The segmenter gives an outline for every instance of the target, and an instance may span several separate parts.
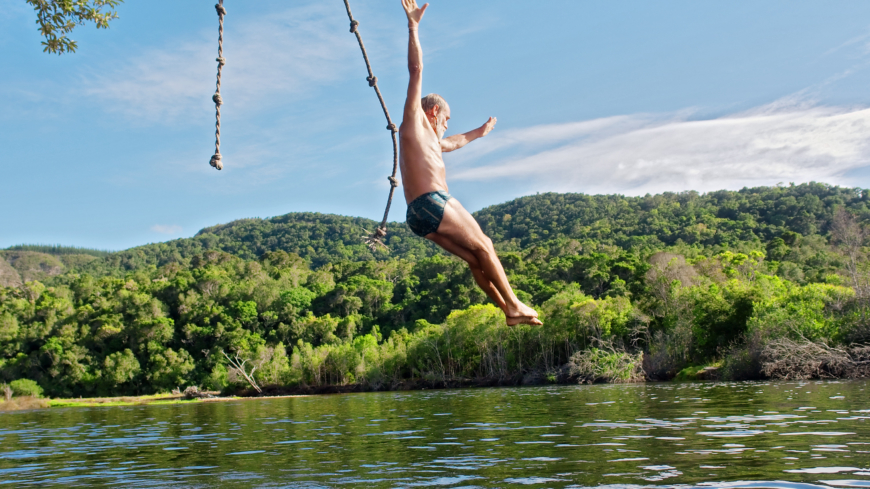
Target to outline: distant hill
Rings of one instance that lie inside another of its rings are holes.
[[[747,188],[737,191],[719,191],[702,194],[695,192],[668,193],[638,197],[550,193],[524,197],[483,209],[474,216],[500,249],[524,249],[542,241],[567,238],[615,245],[627,249],[634,247],[656,249],[681,243],[703,247],[732,246],[738,243],[755,242],[762,245],[786,233],[796,233],[802,236],[825,235],[837,207],[845,207],[864,220],[870,219],[867,190],[840,187],[817,183],[799,185]]]
[[[535,245],[567,239],[631,249],[654,250],[680,245],[713,250],[728,248],[763,248],[777,237],[793,241],[796,236],[816,236],[824,242],[832,216],[838,207],[844,207],[865,220],[870,220],[867,191],[815,183],[799,185],[747,188],[737,191],[667,193],[640,197],[549,193],[523,197],[477,211],[474,216],[501,251],[519,251]],[[363,218],[313,213],[292,213],[267,219],[243,219],[203,229],[193,237],[141,246],[91,259],[82,259],[83,254],[63,254],[76,248],[53,247],[45,250],[62,261],[63,269],[74,269],[96,275],[120,275],[139,268],[174,263],[187,264],[192,257],[206,250],[219,250],[247,260],[255,259],[267,252],[281,250],[298,254],[316,267],[339,261],[366,261],[402,258],[413,261],[443,253],[431,243],[413,235],[404,223],[390,223],[386,243],[391,251],[370,251],[360,239],[378,225],[375,221]],[[25,267],[32,278],[37,268],[49,275],[53,275],[52,260],[34,255],[28,258],[6,258],[21,273]],[[96,256],[104,252],[89,250],[89,255]],[[38,267],[30,262],[42,259]]]
[[[338,261],[369,261],[399,257],[415,260],[441,253],[434,245],[413,235],[404,223],[389,223],[385,242],[390,252],[369,250],[362,239],[377,227],[378,223],[369,219],[314,213],[292,213],[267,219],[243,219],[203,229],[193,237],[146,245],[115,253],[81,268],[88,273],[113,275],[148,266],[160,266],[174,262],[186,264],[194,256],[206,250],[219,250],[247,260],[255,259],[267,252],[281,250],[294,253],[307,260],[315,267]]]
[[[20,251],[0,250],[0,286],[18,286],[25,282],[36,280],[43,281],[69,270],[78,270],[86,267],[88,263],[100,260],[91,254],[67,254],[57,255],[32,251]]]
[[[112,255],[111,251],[59,245],[23,244],[9,247],[0,251],[0,286],[16,287],[25,282],[36,280],[45,281],[66,271],[83,269],[89,262]]]
[[[37,252],[56,256],[75,255],[88,255],[96,257],[105,257],[113,253],[112,251],[71,246],[55,245],[33,244],[22,244],[9,247],[4,251],[22,251]]]
[[[18,287],[23,283],[20,275],[17,270],[8,263],[4,258],[0,257],[0,287]]]

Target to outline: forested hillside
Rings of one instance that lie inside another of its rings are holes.
[[[428,242],[417,239],[403,223],[391,223],[385,243],[389,246],[391,253],[371,252],[362,241],[362,237],[371,233],[377,226],[376,222],[368,219],[313,213],[293,213],[268,219],[244,219],[203,229],[194,237],[147,245],[112,254],[101,263],[93,263],[87,271],[98,274],[116,274],[152,265],[161,266],[171,263],[188,263],[192,257],[207,250],[219,250],[247,260],[253,260],[270,251],[284,251],[297,254],[309,261],[315,267],[342,260],[365,261],[395,257],[415,259],[433,255],[437,248]]]
[[[223,353],[257,366],[255,377],[262,384],[309,386],[358,384],[370,388],[392,387],[408,381],[444,382],[465,379],[493,382],[664,379],[711,364],[724,379],[794,375],[783,370],[784,353],[800,350],[795,346],[839,344],[850,356],[837,371],[817,366],[811,375],[850,375],[867,352],[859,344],[870,337],[865,307],[868,290],[864,223],[869,217],[866,191],[817,184],[699,193],[692,192],[639,197],[544,194],[526,197],[478,211],[475,216],[493,239],[519,297],[540,309],[545,326],[507,328],[499,311],[477,289],[465,265],[412,234],[404,224],[392,223],[387,241],[391,252],[369,251],[360,239],[377,224],[366,219],[308,213],[290,214],[269,219],[246,219],[201,230],[195,237],[139,247],[105,256],[61,253],[50,249],[3,251],[0,275],[22,263],[33,269],[56,258],[62,269],[38,279],[0,286],[0,382],[25,378],[35,380],[52,396],[150,393],[190,385],[224,390],[245,383]]]
[[[479,211],[474,215],[500,251],[518,251],[547,242],[566,238],[598,245],[614,245],[627,250],[656,250],[671,246],[689,245],[696,249],[717,250],[763,246],[778,237],[792,241],[797,234],[804,237],[827,236],[835,211],[843,207],[863,220],[869,216],[867,192],[815,183],[796,186],[750,188],[739,191],[720,191],[701,195],[696,192],[670,193],[640,197],[550,193],[524,197]],[[442,253],[437,247],[413,235],[403,223],[391,223],[386,241],[391,252],[370,252],[359,238],[375,228],[377,223],[368,219],[312,213],[293,213],[268,219],[245,219],[203,229],[194,237],[147,245],[108,255],[103,261],[90,263],[88,272],[98,275],[123,273],[150,265],[162,266],[172,262],[186,264],[194,256],[206,250],[219,250],[252,261],[268,251],[284,251],[297,254],[316,267],[342,260],[361,261],[401,258],[412,261]]]
[[[814,183],[796,186],[747,188],[740,191],[719,191],[701,195],[696,192],[670,193],[640,197],[625,197],[616,195],[546,194],[525,197],[481,210],[475,216],[485,230],[502,249],[525,249],[539,241],[563,237],[619,246],[626,249],[635,248],[655,249],[680,243],[697,246],[716,247],[740,246],[744,243],[765,243],[790,231],[804,236],[827,235],[835,210],[844,208],[864,219],[868,216],[868,196],[866,191]]]

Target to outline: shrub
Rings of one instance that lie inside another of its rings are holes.
[[[42,396],[43,390],[35,381],[28,379],[20,379],[13,381],[9,384],[15,396],[29,396],[38,398]]]
[[[580,383],[588,383],[603,382],[622,383],[639,382],[644,380],[642,365],[642,354],[632,354],[628,352],[609,348],[603,349],[593,348],[575,353],[568,362],[568,377],[572,380],[576,379]]]
[[[738,341],[733,342],[730,346],[724,349],[722,373],[721,378],[729,380],[759,380],[765,377],[762,371],[762,353],[766,344],[772,338],[764,336],[759,330],[746,334]]]
[[[648,347],[649,353],[644,357],[643,366],[645,374],[652,380],[669,380],[690,363],[690,359],[695,349],[695,339],[693,330],[689,324],[679,323],[669,331],[656,331],[650,340]]]
[[[223,391],[229,384],[229,378],[228,371],[225,365],[218,363],[213,369],[211,373],[207,376],[204,382],[204,387],[209,390],[218,391]]]

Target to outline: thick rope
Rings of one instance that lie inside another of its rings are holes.
[[[391,185],[384,215],[382,221],[378,227],[371,235],[364,237],[365,242],[373,251],[379,246],[387,248],[382,240],[387,234],[387,221],[395,189],[399,185],[396,177],[398,166],[398,160],[397,127],[392,121],[382,95],[377,84],[377,77],[374,76],[368,56],[362,39],[358,29],[359,22],[354,19],[352,15],[349,0],[344,0],[347,12],[350,22],[350,32],[355,34],[364,58],[368,74],[367,80],[370,87],[374,88],[388,123],[387,128],[391,133],[393,148],[393,165],[392,174],[388,179]]]
[[[222,69],[227,60],[223,57],[223,41],[224,17],[227,13],[223,5],[223,0],[219,0],[219,3],[214,6],[219,17],[219,22],[218,57],[216,58],[217,64],[216,91],[212,98],[215,105],[216,112],[215,153],[211,158],[210,162],[211,166],[219,170],[223,168],[220,151],[220,134],[222,98],[220,93]]]

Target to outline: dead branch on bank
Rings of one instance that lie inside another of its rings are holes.
[[[786,338],[778,338],[767,344],[762,352],[762,373],[768,377],[783,380],[829,379],[836,378],[856,378],[870,376],[870,346],[860,345],[844,348],[834,348],[822,342],[796,341]]]
[[[257,384],[253,377],[254,372],[257,367],[253,367],[250,372],[247,372],[245,368],[246,360],[241,360],[237,354],[232,358],[225,352],[221,351],[230,363],[231,367],[231,373],[235,373],[242,376],[258,393],[262,393],[262,389]]]
[[[183,393],[186,399],[190,400],[195,399],[205,399],[214,398],[215,396],[211,393],[205,391],[201,391],[198,387],[194,386],[188,386]]]

